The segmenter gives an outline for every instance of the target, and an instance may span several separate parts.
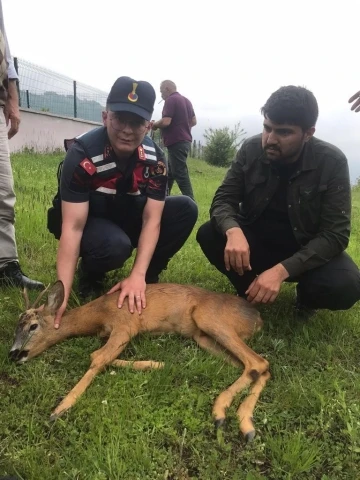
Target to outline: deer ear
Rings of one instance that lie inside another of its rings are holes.
[[[51,311],[49,312],[53,315],[56,315],[55,314],[62,304],[64,300],[64,286],[61,280],[55,282],[51,288],[49,289],[47,303],[47,309]]]

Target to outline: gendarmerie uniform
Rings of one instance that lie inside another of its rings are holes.
[[[89,202],[89,215],[83,234],[80,253],[83,268],[90,273],[103,273],[121,267],[136,247],[141,231],[143,210],[148,198],[165,202],[161,225],[160,237],[147,273],[146,279],[148,283],[158,280],[158,275],[166,267],[169,260],[181,247],[188,237],[197,219],[197,208],[195,203],[186,196],[167,196],[167,163],[163,152],[149,136],[145,136],[142,143],[124,165],[117,158],[111,146],[105,127],[99,127],[76,138],[64,141],[67,154],[59,173],[60,182],[59,199],[72,203]]]

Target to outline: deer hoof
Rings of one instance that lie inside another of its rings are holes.
[[[217,419],[215,422],[215,428],[218,429],[223,426],[224,426],[225,422],[225,418],[221,418],[223,419]]]
[[[256,430],[253,430],[251,431],[246,434],[245,435],[245,440],[248,444],[249,443],[254,439],[256,434],[255,431]]]
[[[62,416],[66,409],[59,410],[58,408],[54,410],[50,417],[50,421],[52,422],[56,420],[61,416]]]

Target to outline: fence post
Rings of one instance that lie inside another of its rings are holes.
[[[30,102],[29,91],[27,88],[26,92],[27,108],[31,109],[30,108]]]
[[[18,94],[18,98],[19,106],[21,106],[21,98],[20,93],[19,80],[17,81],[16,82]],[[19,76],[18,62],[18,58],[16,57],[13,58],[14,62],[14,66],[17,74]]]
[[[74,118],[77,118],[77,96],[76,98],[77,92],[77,84],[75,79],[73,82],[73,87],[74,105]]]

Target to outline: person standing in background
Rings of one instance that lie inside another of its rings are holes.
[[[161,129],[165,147],[168,149],[169,174],[168,187],[170,194],[174,181],[176,181],[182,194],[188,196],[194,200],[194,195],[187,165],[187,158],[191,147],[192,139],[191,129],[195,126],[197,122],[194,110],[191,101],[179,93],[174,82],[170,80],[164,80],[160,86],[161,95],[165,102],[161,119],[153,123],[152,128],[154,131]]]
[[[19,265],[14,225],[15,219],[15,213],[14,208],[16,199],[13,186],[13,175],[10,161],[9,140],[19,131],[20,120],[19,103],[17,85],[18,78],[10,52],[5,30],[2,4],[0,0],[0,285],[23,287],[30,289],[41,289],[45,286],[40,282],[32,280],[23,274]]]

